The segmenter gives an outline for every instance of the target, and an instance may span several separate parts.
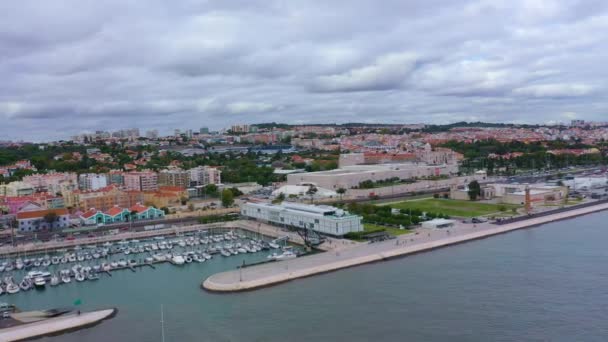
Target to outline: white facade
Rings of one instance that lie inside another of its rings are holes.
[[[84,190],[90,190],[94,191],[106,187],[108,184],[107,176],[104,174],[87,173],[89,174],[82,174],[78,176],[79,189]]]
[[[568,187],[573,190],[582,190],[586,191],[587,190],[605,187],[608,185],[608,179],[605,175],[600,177],[576,177],[573,179],[567,180],[562,183]]]
[[[276,205],[267,203],[251,203],[246,203],[241,206],[241,214],[244,216],[277,224],[300,228],[309,228],[320,233],[337,236],[341,236],[350,232],[356,232],[363,231],[363,226],[360,216],[351,214],[341,209],[329,206],[299,204],[283,202],[284,203]]]

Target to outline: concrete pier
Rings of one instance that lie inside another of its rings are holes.
[[[108,309],[89,312],[85,312],[80,314],[74,313],[33,323],[24,324],[0,330],[0,341],[10,342],[36,338],[82,328],[96,324],[115,315],[117,311],[116,309]]]
[[[502,225],[496,225],[488,223],[462,226],[447,230],[418,230],[417,234],[410,234],[402,235],[398,239],[372,244],[359,244],[345,247],[337,243],[335,249],[328,252],[285,261],[265,264],[216,274],[209,277],[203,282],[202,286],[205,290],[220,292],[232,292],[250,290],[277,284],[295,279],[333,271],[345,268],[421,252],[521,229],[608,209],[607,203],[587,207]]]

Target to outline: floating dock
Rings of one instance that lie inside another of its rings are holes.
[[[202,283],[202,287],[208,291],[223,292],[232,292],[252,290],[258,288],[270,286],[296,279],[329,272],[364,264],[431,250],[512,231],[587,214],[608,209],[608,204],[604,203],[583,208],[579,208],[502,225],[486,224],[452,232],[446,230],[432,233],[440,236],[432,236],[430,232],[426,239],[426,233],[413,238],[408,235],[403,235],[398,239],[377,243],[357,245],[353,247],[290,260],[249,267],[215,274],[209,277]]]

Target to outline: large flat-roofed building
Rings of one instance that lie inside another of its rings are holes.
[[[282,204],[258,203],[249,202],[241,205],[241,214],[244,216],[276,224],[289,226],[297,228],[308,228],[320,233],[337,236],[341,236],[350,232],[356,232],[363,231],[363,227],[360,216],[351,214],[341,209],[329,206],[321,205],[309,205],[283,202]]]
[[[287,175],[287,181],[289,185],[315,184],[317,186],[333,190],[341,188],[350,189],[359,186],[360,183],[366,181],[380,181],[393,178],[408,179],[437,176],[449,176],[458,173],[458,167],[456,164],[438,165],[429,165],[425,163],[400,163],[398,164],[358,165],[346,166],[335,170],[305,173],[291,174]]]

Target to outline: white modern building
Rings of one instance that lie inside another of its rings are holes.
[[[363,231],[363,225],[360,216],[351,214],[341,209],[329,206],[321,205],[312,205],[283,202],[282,204],[258,203],[249,202],[241,205],[241,214],[247,217],[271,223],[299,228],[309,228],[320,233],[336,236],[341,236],[351,232],[356,232]]]
[[[580,190],[585,191],[604,187],[608,186],[608,178],[605,176],[598,176],[594,177],[576,177],[563,181],[564,185],[568,186],[572,190]]]

